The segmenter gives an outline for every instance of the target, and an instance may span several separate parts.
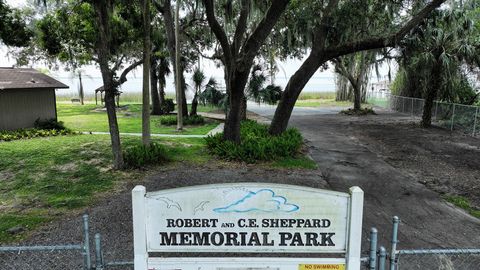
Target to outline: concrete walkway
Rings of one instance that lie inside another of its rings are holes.
[[[163,137],[182,138],[203,138],[207,136],[208,135],[189,135],[171,134],[149,134],[153,137]],[[108,135],[111,133],[107,132],[82,132],[82,134],[102,135]],[[121,136],[142,136],[142,133],[120,133]]]
[[[211,130],[206,134],[202,135],[195,135],[175,134],[150,134],[152,138],[153,137],[161,137],[182,138],[204,138],[208,136],[217,134],[218,133],[223,132],[224,123],[220,123],[218,126]],[[101,135],[108,135],[111,133],[107,132],[82,132],[82,134]],[[143,133],[120,133],[121,136],[137,136],[141,137]]]

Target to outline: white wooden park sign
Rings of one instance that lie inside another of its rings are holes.
[[[351,187],[348,193],[343,193],[299,186],[257,183],[239,183],[196,186],[149,192],[142,186],[135,187],[132,192],[134,241],[134,256],[135,270],[210,270],[268,269],[273,270],[310,270],[339,269],[356,270],[360,269],[360,262],[363,202],[363,191],[358,187]],[[236,253],[236,257],[162,257],[157,253],[173,253]],[[239,253],[257,253],[259,257],[238,257]],[[262,257],[259,253],[274,253],[278,257]],[[311,254],[308,256],[292,256],[294,253]],[[329,254],[328,258],[322,258],[321,254]]]

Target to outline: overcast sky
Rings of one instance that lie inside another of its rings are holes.
[[[306,87],[304,91],[334,91],[334,87],[333,74],[331,70],[321,72],[317,72]],[[289,60],[280,63],[280,71],[277,75],[275,83],[284,87],[287,83],[288,79],[300,66],[302,62],[301,60]],[[88,93],[97,87],[101,85],[101,75],[95,64],[87,67],[83,68],[86,72],[87,77],[86,82],[88,84],[86,88]],[[141,77],[142,75],[141,66],[129,75],[129,80],[123,88],[127,91],[139,91],[141,84]],[[77,83],[70,73],[61,69],[57,71],[51,71],[50,74],[70,86],[70,90],[72,93],[76,91],[77,87]],[[207,77],[213,76],[223,83],[223,70],[216,67],[212,61],[206,60],[202,62],[202,67],[205,72]],[[0,66],[11,66],[15,64],[15,60],[7,57],[7,48],[0,46]],[[15,7],[20,7],[26,4],[26,0],[5,0],[9,5]],[[170,87],[166,87],[168,91],[173,91],[173,79],[169,77]],[[30,65],[35,68],[45,68],[44,66],[35,64]],[[191,76],[187,75],[187,79]]]

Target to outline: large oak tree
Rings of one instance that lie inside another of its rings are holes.
[[[224,66],[225,74],[225,82],[229,99],[229,110],[224,129],[224,139],[236,142],[240,142],[240,123],[242,119],[241,114],[245,99],[244,92],[255,57],[259,54],[260,49],[277,22],[287,7],[289,0],[279,0],[271,1],[265,12],[260,16],[259,20],[252,20],[254,6],[250,0],[228,1],[227,2],[224,10],[227,16],[216,16],[217,8],[213,0],[203,0],[203,2],[208,22],[220,45],[221,49],[220,57]],[[227,13],[236,13],[231,11],[237,7],[239,15],[233,16]],[[234,17],[230,23],[222,18]],[[230,32],[228,28],[233,28],[234,30]]]
[[[422,9],[414,14],[410,14],[410,18],[406,20],[405,16],[400,16],[398,11],[403,8],[402,12],[408,12],[408,1],[381,1],[370,3],[372,1],[347,1],[331,0],[318,9],[319,13],[315,15],[317,21],[312,27],[312,40],[309,55],[300,67],[289,80],[275,113],[270,128],[270,133],[274,135],[279,134],[286,130],[292,111],[297,99],[304,87],[317,70],[329,61],[345,55],[361,51],[390,47],[395,47],[401,39],[422,22],[430,13],[447,0],[434,0],[425,5]],[[393,12],[385,14],[378,23],[373,23],[370,16],[381,15],[370,11],[397,10],[397,15]],[[402,24],[395,23],[399,20],[406,21]],[[369,21],[369,25],[365,25],[364,21]],[[311,2],[307,1],[310,6]]]

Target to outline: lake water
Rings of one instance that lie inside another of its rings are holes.
[[[304,89],[304,92],[334,92],[335,90],[334,78],[332,74],[329,76],[316,76],[311,79]],[[51,76],[71,87],[69,89],[61,89],[57,91],[58,95],[76,96],[78,92],[78,84],[79,86],[78,78],[74,78],[66,76],[64,77]],[[82,77],[83,81],[84,91],[86,95],[94,95],[94,90],[103,85],[102,77]],[[121,87],[121,91],[125,93],[134,92],[141,92],[142,88],[142,77],[130,77]],[[284,88],[288,82],[288,78],[277,76],[274,83]],[[175,91],[173,80],[172,78],[168,78],[166,91],[169,93],[174,93]],[[216,77],[215,79],[224,87],[224,78]],[[189,76],[187,74],[187,84],[191,84]]]

